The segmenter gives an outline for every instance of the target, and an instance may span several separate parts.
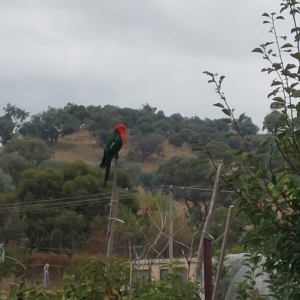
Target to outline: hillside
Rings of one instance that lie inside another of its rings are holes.
[[[98,165],[102,157],[102,149],[96,145],[96,138],[91,135],[87,130],[80,130],[71,135],[66,136],[62,139],[58,141],[58,143],[54,150],[55,150],[55,154],[54,159],[58,161],[73,161],[77,159],[82,160],[91,165]],[[144,164],[138,161],[134,162],[141,165],[144,172],[148,172],[156,169],[160,165],[164,163],[172,157],[186,155],[184,156],[196,157],[195,153],[192,152],[188,146],[184,144],[182,148],[175,148],[166,141],[165,141],[163,145],[164,149],[164,156],[160,157],[155,154],[148,159]],[[130,149],[130,136],[120,153],[120,159],[126,159],[127,154]]]

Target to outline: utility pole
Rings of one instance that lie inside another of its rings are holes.
[[[210,239],[208,238],[204,238],[203,241],[204,264],[204,284],[205,300],[212,300],[213,290],[212,270],[212,244]]]
[[[114,236],[116,224],[116,220],[118,208],[119,198],[119,189],[117,186],[117,179],[118,161],[118,157],[115,157],[114,171],[113,186],[112,194],[111,199],[110,213],[109,218],[107,234],[108,239],[107,256],[107,258],[111,256],[113,252],[114,240]]]
[[[218,287],[221,275],[223,265],[226,249],[227,242],[229,229],[232,213],[234,207],[232,206],[230,206],[228,211],[226,224],[224,233],[221,251],[220,257],[218,263],[217,273],[215,279],[214,287],[213,291],[212,300],[215,300],[217,296]]]
[[[206,219],[205,222],[202,234],[199,245],[196,264],[195,273],[194,273],[196,282],[197,281],[199,281],[201,275],[203,260],[203,242],[204,238],[209,238],[209,233],[211,225],[212,219],[212,215],[215,204],[215,202],[217,195],[219,185],[219,181],[221,173],[222,163],[220,163],[217,170],[214,186],[213,192],[211,200],[208,214]]]
[[[170,185],[169,190],[169,203],[168,201],[169,207],[169,244],[169,264],[172,264],[173,262],[173,208],[174,204],[173,197],[173,187],[174,186]]]

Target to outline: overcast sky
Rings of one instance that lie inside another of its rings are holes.
[[[110,104],[122,107],[141,108],[143,103],[148,103],[169,115],[178,112],[187,117],[197,115],[201,118],[218,118],[223,116],[219,109],[211,105],[219,100],[203,71],[209,70],[226,76],[224,83],[224,90],[231,105],[236,109],[237,115],[244,112],[251,117],[256,124],[261,125],[263,118],[269,111],[270,101],[267,97],[273,77],[259,71],[267,64],[259,54],[251,53],[252,49],[272,38],[267,33],[268,27],[262,24],[262,13],[280,10],[280,0],[220,0],[212,1],[190,0],[67,0],[28,0],[24,1],[0,0],[0,98],[1,108],[9,102],[27,110],[32,114],[46,110],[48,106],[63,107],[69,102],[86,105],[101,105]],[[288,34],[289,27],[282,23],[286,28]]]

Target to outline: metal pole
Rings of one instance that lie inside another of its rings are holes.
[[[197,281],[199,281],[201,274],[202,267],[203,261],[203,244],[204,238],[208,238],[212,220],[212,213],[214,208],[218,190],[219,184],[220,175],[222,166],[222,163],[220,163],[217,170],[214,186],[212,197],[211,199],[209,211],[206,219],[205,222],[201,238],[199,244],[196,263],[195,273],[194,273],[196,282]]]
[[[118,158],[116,157],[115,159],[114,172],[113,187],[111,201],[110,214],[109,218],[107,234],[108,238],[107,257],[111,256],[113,252],[114,240],[114,236],[116,224],[116,218],[118,209],[119,189],[117,186],[117,178],[118,162]]]
[[[234,207],[232,206],[230,206],[228,211],[226,224],[224,233],[221,251],[220,257],[219,259],[217,272],[215,281],[214,286],[212,300],[215,300],[217,296],[217,290],[219,283],[221,273],[223,265],[223,263],[225,255],[227,242],[229,229],[232,213]]]
[[[204,284],[205,300],[212,300],[213,289],[212,272],[212,244],[210,239],[204,238],[203,243],[204,264]]]
[[[173,187],[174,186],[170,185],[169,194],[169,264],[172,264],[173,262],[173,204],[174,206],[173,197]]]

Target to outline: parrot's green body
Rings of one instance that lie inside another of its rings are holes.
[[[126,127],[123,125],[120,125],[116,126],[114,131],[104,150],[103,158],[100,167],[105,169],[105,175],[103,187],[104,189],[107,182],[110,170],[111,163],[113,159],[113,158],[118,157],[118,154],[122,147],[125,141],[126,135]]]

